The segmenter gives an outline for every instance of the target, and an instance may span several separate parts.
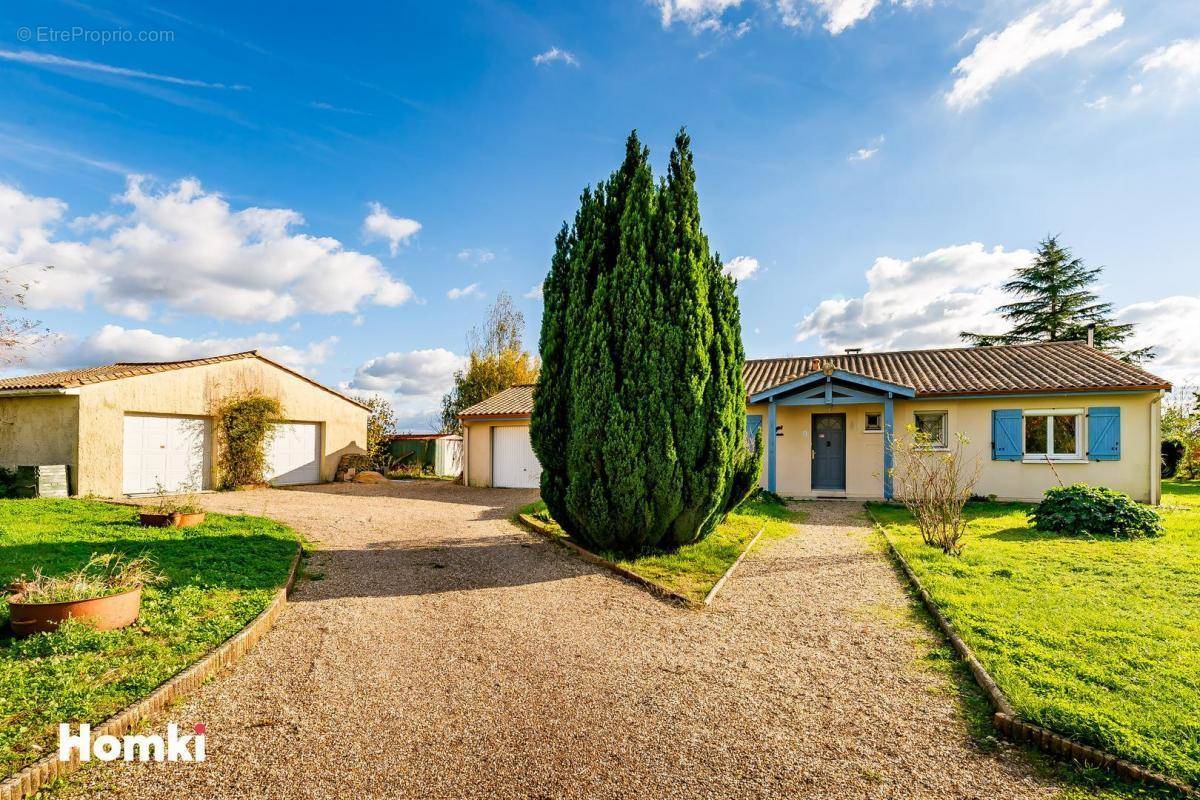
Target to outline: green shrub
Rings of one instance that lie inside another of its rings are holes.
[[[735,454],[734,459],[730,496],[726,504],[725,512],[729,513],[746,501],[759,487],[763,462],[763,434],[761,426],[756,433],[753,449],[744,447]]]
[[[1064,487],[1054,487],[1045,492],[1043,501],[1030,513],[1030,519],[1038,530],[1070,535],[1128,537],[1155,536],[1162,533],[1162,524],[1158,514],[1153,509],[1136,502],[1125,493],[1102,487],[1094,487],[1082,483]]]
[[[225,400],[218,406],[214,415],[219,442],[218,455],[222,487],[228,488],[263,483],[267,447],[274,423],[281,417],[281,405],[277,399],[257,393],[251,393]]]

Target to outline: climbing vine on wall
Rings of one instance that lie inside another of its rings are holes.
[[[266,449],[273,431],[273,426],[281,417],[281,405],[277,399],[257,392],[253,392],[228,398],[219,402],[213,414],[218,441],[218,462],[222,488],[228,489],[263,483],[266,464]]]

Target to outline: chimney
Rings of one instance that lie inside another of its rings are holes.
[[[862,347],[853,347],[851,348],[846,348],[844,352],[848,355],[853,355],[858,354],[862,352]]]
[[[1095,323],[1090,323],[1087,327],[1087,346],[1091,348],[1095,348],[1095,331],[1096,327]]]

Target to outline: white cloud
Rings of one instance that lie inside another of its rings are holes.
[[[480,288],[480,283],[471,283],[464,287],[460,288],[453,288],[448,291],[446,295],[449,299],[453,300],[468,297],[482,297],[483,293]]]
[[[722,271],[724,274],[731,277],[736,281],[740,282],[754,276],[759,268],[759,263],[757,259],[746,256],[737,256],[724,264]]]
[[[364,235],[367,240],[384,239],[389,242],[391,256],[396,256],[400,245],[405,244],[421,230],[421,224],[416,220],[400,217],[392,217],[388,209],[377,202],[373,202],[369,204],[371,212],[364,220],[363,227]]]
[[[543,52],[536,55],[532,58],[533,63],[540,66],[557,62],[561,62],[568,65],[578,67],[579,63],[578,59],[570,52],[554,46]]]
[[[803,28],[810,26],[812,15],[821,20],[824,29],[834,36],[839,35],[861,21],[866,19],[882,4],[883,0],[775,0],[775,7],[781,23],[786,27]],[[898,5],[908,9],[921,5],[927,5],[933,0],[889,0],[892,6]]]
[[[683,22],[700,31],[704,25],[710,26],[715,21],[720,26],[720,18],[727,10],[739,7],[743,0],[655,0],[655,4],[659,8],[663,27],[668,28],[676,21]]]
[[[1005,251],[1001,246],[988,250],[979,242],[943,248],[908,261],[880,256],[866,272],[868,291],[858,298],[824,300],[797,325],[797,341],[815,338],[820,348],[833,352],[851,346],[870,350],[911,349],[958,344],[961,330],[994,332],[1004,328],[994,309],[1006,300],[999,286],[1012,275],[1013,270],[1028,263],[1034,255],[1026,250]]]
[[[1140,59],[1138,63],[1142,74],[1147,80],[1158,76],[1170,82],[1176,90],[1183,91],[1200,88],[1200,38],[1175,41],[1169,45],[1160,47]],[[1138,84],[1139,94],[1142,85]]]
[[[540,282],[535,285],[527,292],[523,295],[526,299],[542,299],[544,296],[543,288],[545,283]]]
[[[1155,347],[1156,357],[1146,368],[1178,385],[1200,385],[1200,351],[1195,346],[1195,322],[1200,316],[1200,296],[1177,295],[1160,299],[1136,303],[1119,309],[1115,315],[1120,323],[1134,323],[1136,327],[1129,344],[1134,347]]]
[[[1111,102],[1111,97],[1107,95],[1098,97],[1091,101],[1085,101],[1084,106],[1089,109],[1100,111],[1107,109]]]
[[[981,103],[1001,80],[1018,74],[1035,62],[1053,55],[1066,55],[1123,26],[1124,16],[1120,10],[1107,11],[1108,0],[1046,0],[999,32],[990,33],[978,42],[971,53],[958,62],[953,71],[958,76],[952,87],[945,95],[946,105],[957,111],[962,111]]]
[[[466,366],[467,359],[443,348],[434,348],[400,352],[393,352],[368,360],[357,369],[352,380],[345,385],[346,389],[357,394],[377,393],[391,402],[400,422],[401,429],[423,429],[440,416],[442,396],[452,388],[454,373]]]
[[[32,282],[27,298],[32,308],[66,307],[81,309],[92,299],[111,311],[145,319],[156,307],[239,320],[275,322],[299,313],[354,313],[363,302],[395,307],[413,298],[410,287],[390,275],[377,258],[345,248],[337,239],[293,232],[305,220],[296,210],[249,207],[235,212],[223,196],[206,190],[192,177],[155,191],[142,177],[129,176],[124,193],[117,200],[116,221],[105,218],[101,234],[87,239],[63,236],[71,227],[63,222],[67,205],[58,199],[31,196],[10,185],[0,184],[0,266],[16,265],[12,277]],[[54,269],[43,273],[41,265],[54,265]]]
[[[92,61],[71,59],[50,54],[27,51],[0,50],[0,59],[58,70],[81,71],[101,73],[115,76],[154,81],[183,86],[241,91],[250,89],[240,84],[230,85],[137,70]]]
[[[207,357],[258,349],[266,356],[299,371],[306,372],[329,359],[338,338],[332,337],[300,347],[280,343],[278,335],[262,332],[250,336],[229,338],[211,337],[194,339],[166,335],[142,328],[130,329],[109,323],[83,339],[61,334],[49,338],[34,348],[22,366],[27,370],[44,370],[73,368],[128,361],[169,361]]]
[[[1000,289],[1016,268],[1028,264],[1035,255],[1024,249],[1005,251],[1001,246],[988,250],[978,243],[946,247],[908,261],[880,256],[866,272],[867,292],[857,297],[824,300],[797,325],[797,341],[815,340],[814,347],[826,352],[839,352],[848,347],[860,347],[868,351],[915,349],[964,345],[958,334],[963,331],[998,333],[1009,327],[994,309],[1012,299]],[[1194,347],[1194,320],[1200,317],[1200,295],[1179,295],[1127,305],[1114,312],[1118,322],[1136,324],[1130,347],[1154,347],[1158,357],[1147,366],[1149,370],[1178,384],[1200,383],[1200,351]]]
[[[494,252],[484,248],[464,248],[458,252],[457,256],[458,260],[478,265],[482,265],[493,261],[496,257]]]
[[[885,136],[881,135],[872,140],[866,147],[860,148],[848,156],[847,160],[852,163],[857,162],[862,162],[870,159],[878,153],[885,140]]]

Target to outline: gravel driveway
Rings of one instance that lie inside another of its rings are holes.
[[[209,509],[263,514],[289,523],[322,545],[308,567],[324,579],[303,582],[274,628],[244,660],[153,725],[208,723],[207,761],[197,764],[112,764],[83,772],[62,795],[69,797],[423,798],[816,797],[1022,798],[1051,795],[1017,753],[984,754],[971,745],[947,680],[918,664],[935,639],[908,615],[908,601],[891,567],[870,546],[862,511],[852,504],[811,503],[800,534],[754,553],[707,613],[677,609],[517,529],[506,520],[513,506],[533,499],[533,492],[471,489],[440,482],[409,482],[380,486],[340,485],[205,496]]]

